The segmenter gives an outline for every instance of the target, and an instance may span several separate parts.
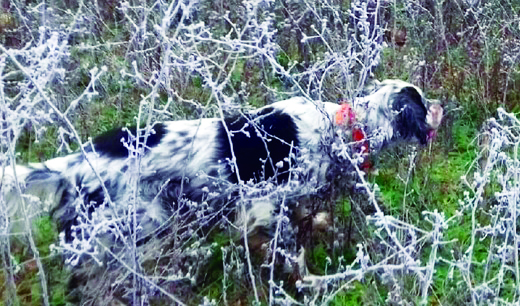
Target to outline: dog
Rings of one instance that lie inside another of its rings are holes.
[[[115,129],[96,138],[82,147],[81,152],[26,166],[6,167],[2,179],[3,189],[11,217],[19,214],[22,200],[13,186],[15,172],[23,192],[42,199],[36,210],[49,212],[57,222],[60,233],[60,244],[71,254],[69,262],[73,264],[86,254],[96,254],[96,238],[101,236],[120,241],[134,237],[136,243],[145,243],[146,239],[175,227],[179,234],[189,236],[202,229],[210,228],[221,222],[229,222],[251,234],[260,230],[269,231],[273,224],[273,216],[281,206],[276,192],[283,191],[289,201],[309,193],[318,193],[326,188],[334,174],[330,172],[334,164],[347,161],[335,158],[330,146],[339,138],[353,144],[351,154],[362,156],[368,152],[377,152],[387,145],[401,141],[409,141],[426,144],[438,128],[442,117],[442,107],[427,100],[420,89],[409,83],[397,80],[388,80],[372,84],[367,95],[342,104],[312,101],[300,96],[275,103],[253,111],[216,118],[162,122],[143,129],[129,128]]]

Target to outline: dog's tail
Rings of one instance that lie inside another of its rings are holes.
[[[66,178],[62,175],[62,171],[57,167],[50,168],[45,164],[36,164],[7,166],[0,170],[0,210],[5,212],[3,218],[10,221],[11,225],[11,233],[17,232],[20,228],[21,222],[26,218],[32,219],[52,212],[59,204],[64,193],[70,188],[70,184]],[[49,163],[52,165],[56,163]]]

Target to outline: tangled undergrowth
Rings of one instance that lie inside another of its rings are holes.
[[[519,275],[517,229],[520,166],[518,157],[519,135],[519,51],[518,4],[513,1],[474,2],[382,1],[170,1],[110,1],[49,3],[14,1],[3,2],[0,11],[0,163],[4,168],[16,163],[37,162],[78,149],[92,137],[115,126],[140,124],[144,129],[156,121],[212,117],[242,109],[249,109],[297,95],[328,102],[360,96],[372,73],[377,79],[400,78],[421,86],[430,97],[442,101],[446,113],[437,139],[427,148],[395,147],[379,154],[374,161],[378,172],[355,176],[357,185],[339,180],[326,198],[303,197],[299,200],[317,211],[324,209],[333,213],[333,227],[322,230],[303,227],[297,234],[280,215],[277,246],[246,250],[234,229],[227,227],[184,239],[172,237],[150,241],[146,248],[128,245],[139,257],[110,253],[102,266],[88,260],[75,270],[65,264],[55,222],[50,217],[27,214],[20,222],[10,219],[4,199],[0,197],[1,305],[63,305],[70,301],[98,304],[108,297],[134,304],[286,304],[379,305],[387,304],[506,305],[518,303]],[[303,274],[280,258],[296,259],[305,256],[310,274]],[[307,242],[307,252],[301,255],[290,241],[298,235]],[[70,282],[80,285],[70,289]]]

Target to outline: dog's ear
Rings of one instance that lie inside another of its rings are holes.
[[[430,130],[426,123],[427,111],[423,96],[421,94],[415,87],[408,86],[403,88],[397,93],[393,95],[393,109],[398,112],[394,120],[395,127],[399,134],[404,139],[413,138],[414,136],[419,140],[421,144],[426,144],[429,130]]]

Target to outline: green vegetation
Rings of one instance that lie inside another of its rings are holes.
[[[478,170],[480,153],[479,132],[485,120],[496,115],[496,108],[501,107],[511,112],[520,113],[520,74],[518,13],[520,6],[516,1],[491,1],[480,12],[463,3],[427,2],[396,1],[381,8],[380,14],[388,46],[383,49],[381,63],[374,72],[376,79],[400,78],[421,86],[429,97],[442,100],[446,116],[436,139],[430,147],[418,148],[416,157],[410,159],[411,147],[394,148],[381,153],[376,162],[379,173],[368,175],[369,181],[379,186],[378,201],[386,213],[422,228],[429,228],[422,212],[437,210],[452,218],[460,209],[459,201],[467,190],[460,178]],[[147,100],[151,88],[121,73],[134,74],[132,62],[136,61],[148,81],[164,60],[160,40],[140,38],[119,11],[117,1],[108,0],[98,5],[88,4],[93,21],[90,32],[70,36],[70,61],[62,65],[69,71],[62,84],[48,90],[48,95],[57,97],[59,111],[65,111],[91,82],[91,68],[105,66],[107,70],[94,87],[98,94],[81,101],[72,111],[71,120],[83,141],[118,126],[135,125],[142,102],[153,103],[156,109],[161,109],[170,114],[153,114],[154,121],[213,116],[217,109],[213,93],[207,84],[208,76],[172,70],[170,78],[158,87],[155,98]],[[384,256],[374,243],[373,226],[367,225],[366,216],[371,214],[359,198],[348,194],[340,194],[325,200],[332,204],[343,241],[334,247],[337,233],[316,233],[307,257],[309,269],[316,274],[331,274],[355,260],[356,244],[363,244],[372,258]],[[243,107],[259,107],[293,94],[295,89],[287,78],[273,71],[263,59],[227,55],[215,58],[220,70],[209,76],[214,80],[229,79],[224,91]],[[324,57],[328,50],[317,41],[301,42],[303,35],[312,36],[316,20],[310,15],[303,19],[299,6],[276,1],[275,8],[278,50],[274,57],[279,65],[295,74],[301,73],[313,63]],[[207,274],[189,294],[199,303],[205,296],[221,304],[224,290],[231,305],[252,304],[251,285],[239,274],[231,273],[224,278],[222,264],[224,257],[222,250],[234,243],[229,234],[213,234],[208,239],[213,245],[211,258],[205,267]],[[15,271],[16,301],[7,301],[6,269],[0,270],[0,305],[41,305],[42,294],[36,263],[24,239],[11,239],[10,252]],[[33,237],[45,269],[51,305],[65,305],[67,300],[67,284],[70,274],[61,257],[51,251],[51,245],[59,243],[56,225],[49,217],[40,217],[33,225]],[[19,163],[38,162],[57,156],[60,143],[58,126],[63,123],[49,124],[42,135],[28,123],[16,144]],[[461,305],[470,303],[469,291],[457,287],[464,277],[445,262],[438,262],[427,303],[434,305]],[[381,278],[372,275],[360,281],[353,281],[333,298],[330,305],[386,305],[391,289]],[[2,8],[0,16],[0,42],[5,48],[19,49],[29,42],[23,23],[24,19],[14,6]],[[471,217],[467,214],[442,234],[451,244],[439,248],[440,257],[449,259],[462,254],[471,243]],[[231,32],[231,26],[220,18],[228,10],[242,6],[238,0],[227,4],[201,1],[200,18],[214,30],[213,35],[219,37]],[[404,300],[419,304],[418,280],[412,275],[400,275],[399,283]],[[322,95],[333,101],[347,91],[334,83],[341,77],[333,75],[323,80],[327,91]],[[513,273],[508,271],[500,296],[507,301],[518,300]],[[476,242],[473,252],[475,263],[486,261],[491,243],[488,238]],[[473,271],[475,279],[482,281],[498,271],[499,267],[476,264]],[[258,287],[263,299],[269,297],[265,272],[260,270]],[[349,1],[341,1],[336,8],[347,26]],[[495,186],[491,185],[485,193],[484,205],[491,205]],[[425,244],[418,257],[426,263],[432,247]],[[235,21],[246,17],[238,11],[233,11],[228,18]],[[72,151],[78,148],[77,140],[66,137]],[[404,34],[405,44],[398,45],[396,31]],[[478,221],[489,222],[491,215],[478,214]],[[263,259],[262,254],[254,258],[259,267]],[[201,45],[199,51],[204,52],[212,46]],[[203,111],[189,101],[195,101],[204,107]],[[0,265],[7,267],[3,257]],[[341,46],[342,40],[333,40]]]

